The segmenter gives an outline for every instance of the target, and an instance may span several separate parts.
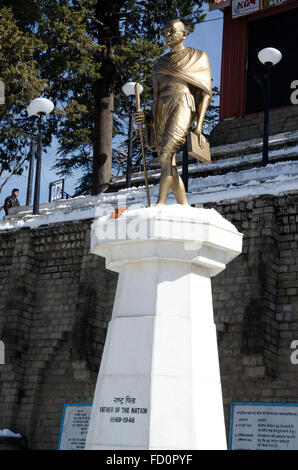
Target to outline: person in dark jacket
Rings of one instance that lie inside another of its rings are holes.
[[[19,194],[19,189],[15,188],[12,191],[11,196],[8,196],[5,200],[4,206],[5,214],[8,215],[9,211],[9,209],[14,207],[18,207],[20,206],[18,198],[17,198]]]

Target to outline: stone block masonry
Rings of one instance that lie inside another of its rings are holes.
[[[29,449],[53,449],[57,447],[59,429],[64,403],[92,403],[94,389],[99,363],[105,340],[107,325],[112,309],[116,278],[115,274],[104,269],[104,260],[90,255],[90,230],[91,220],[80,221],[41,227],[37,230],[23,229],[17,231],[2,233],[0,239],[1,260],[0,275],[1,283],[0,306],[0,337],[5,346],[5,365],[0,365],[0,429],[19,429]],[[4,440],[0,439],[0,444],[10,447],[18,443],[17,439]]]
[[[260,112],[238,117],[230,118],[219,122],[219,123],[212,131],[209,140],[212,146],[227,144],[253,139],[262,138],[263,136],[264,122],[264,112]],[[296,131],[298,127],[298,105],[273,109],[270,110],[269,135],[277,134]]]
[[[298,253],[298,194],[289,194],[276,197],[263,196],[252,200],[245,200],[229,204],[220,204],[215,208],[238,228],[244,234],[242,254],[228,266],[225,271],[213,279],[213,295],[215,320],[218,325],[218,338],[226,421],[227,427],[229,423],[230,402],[234,401],[247,402],[270,402],[277,403],[298,402],[298,368],[290,362],[291,342],[298,337],[297,257]]]
[[[0,364],[0,428],[23,434],[23,439],[0,438],[0,449],[56,449],[64,403],[92,403],[99,363],[105,340],[107,325],[111,315],[116,287],[117,275],[105,269],[104,259],[90,254],[90,229],[92,218],[72,222],[61,222],[32,229],[2,230],[0,234],[0,339],[5,345],[5,365]],[[213,303],[218,341],[227,433],[229,428],[231,401],[298,403],[298,365],[291,363],[291,343],[298,338],[298,192],[276,196],[263,196],[255,198],[204,204],[206,208],[213,207],[233,224],[244,234],[242,254],[226,267],[224,272],[213,278]]]

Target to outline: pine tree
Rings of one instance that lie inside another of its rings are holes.
[[[5,177],[0,186],[0,192],[11,174],[21,174],[23,168],[23,164],[27,157],[28,149],[25,136],[28,129],[28,120],[26,114],[26,106],[30,100],[39,95],[45,83],[39,76],[39,67],[37,62],[34,57],[36,53],[43,49],[43,45],[41,41],[34,37],[30,37],[18,28],[13,19],[13,15],[11,10],[3,7],[0,11],[0,77],[5,93],[3,98],[3,102],[0,106],[0,177]]]
[[[142,103],[149,106],[152,95],[152,71],[153,65],[164,50],[161,38],[161,30],[169,18],[181,18],[190,32],[195,25],[205,18],[201,8],[204,0],[143,0],[139,1],[125,0],[27,0],[25,16],[19,1],[1,0],[13,10],[15,23],[27,38],[39,45],[34,52],[34,57],[38,60],[40,73],[35,76],[44,83],[43,94],[55,102],[55,111],[47,118],[47,132],[45,138],[45,145],[49,144],[52,135],[57,137],[59,143],[56,167],[61,175],[67,175],[79,168],[84,170],[84,175],[80,183],[80,189],[90,193],[91,177],[92,173],[92,193],[97,194],[108,189],[111,177],[112,155],[112,140],[114,136],[126,137],[124,121],[128,113],[128,101],[121,91],[122,86],[127,80],[138,81],[143,85]],[[119,158],[120,152],[114,152],[115,158]]]
[[[145,0],[141,1],[119,0],[111,4],[107,1],[97,1],[95,15],[97,22],[97,36],[99,41],[105,45],[101,58],[102,64],[101,71],[102,77],[95,83],[95,126],[93,164],[93,194],[107,190],[111,175],[112,143],[112,135],[111,131],[115,104],[115,96],[120,96],[120,83],[125,83],[126,79],[130,78],[134,81],[139,81],[148,87],[151,82],[151,73],[153,63],[163,50],[160,42],[161,30],[169,18],[183,17],[184,22],[192,29],[194,24],[203,18],[201,10],[202,1],[171,1],[165,0],[159,1]],[[119,99],[117,107],[120,111],[122,107]],[[105,134],[106,138],[102,139]]]

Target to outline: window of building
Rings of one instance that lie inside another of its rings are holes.
[[[293,96],[293,82],[298,81],[298,8],[279,14],[275,14],[271,16],[254,21],[248,23],[247,65],[246,84],[246,112],[247,114],[264,110],[264,92],[262,82],[264,67],[258,60],[258,52],[265,47],[274,47],[278,49],[282,52],[283,57],[280,63],[274,66],[272,70],[271,89],[271,108],[293,105],[294,104],[290,97]]]

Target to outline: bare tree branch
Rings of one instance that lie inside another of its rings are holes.
[[[114,149],[113,147],[112,151],[120,155],[121,156],[122,156],[127,159],[127,154],[117,149]]]
[[[10,178],[16,174],[17,172],[22,166],[26,160],[27,158],[28,160],[28,155],[26,155],[21,161],[7,177],[4,181],[0,186],[0,193],[1,193],[3,188],[7,182],[8,182]]]

